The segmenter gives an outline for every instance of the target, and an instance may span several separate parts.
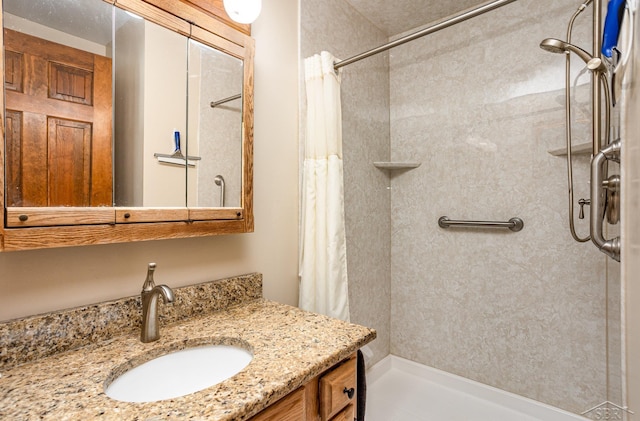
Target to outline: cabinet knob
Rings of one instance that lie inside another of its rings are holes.
[[[343,393],[347,394],[348,398],[351,399],[353,398],[355,391],[355,389],[353,388],[349,388],[349,389],[345,387],[343,391]]]
[[[23,222],[27,221],[29,217],[25,214],[20,214],[22,215],[19,215],[18,219],[22,222]]]

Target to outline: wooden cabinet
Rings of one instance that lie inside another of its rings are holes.
[[[305,398],[304,387],[301,387],[283,398],[274,404],[264,410],[252,418],[251,421],[295,421],[304,420]]]
[[[353,421],[356,417],[357,380],[356,363],[356,353],[350,357],[336,365],[300,388],[291,393],[253,417],[250,421]]]
[[[319,406],[320,420],[325,421],[332,420],[335,415],[339,413],[348,405],[356,400],[356,358],[354,356],[335,367],[329,372],[323,375],[319,379]]]
[[[111,37],[106,43],[82,42],[73,35],[74,47],[61,46],[62,37],[43,41],[45,34],[25,35],[8,29],[0,32],[0,40],[4,47],[0,61],[0,73],[4,75],[4,94],[0,99],[0,123],[5,122],[0,140],[0,156],[4,165],[0,173],[0,252],[9,251],[220,235],[253,232],[253,69],[255,46],[248,25],[234,25],[225,14],[222,0],[93,0],[97,11],[103,6],[116,8],[103,16],[96,13],[93,25],[127,11],[145,20],[125,31],[144,44],[148,39],[137,32],[154,27],[153,34],[172,32],[206,46],[217,54],[243,64],[235,67],[242,82],[232,94],[241,94],[241,110],[235,128],[240,139],[234,141],[234,159],[241,158],[234,171],[238,193],[233,207],[220,207],[189,202],[185,193],[177,192],[180,205],[143,203],[144,181],[154,178],[142,175],[142,163],[161,151],[144,144],[139,116],[147,113],[141,92],[146,72],[124,68],[124,73],[112,66],[113,44],[130,46],[128,41],[114,43]],[[55,27],[62,21],[70,32],[68,23],[85,21],[71,16],[72,9],[84,16],[91,1],[85,0],[73,8],[55,9],[61,16],[38,7],[31,19],[44,27],[43,19],[51,19],[48,25]],[[182,172],[177,164],[176,172],[166,173],[170,182],[182,177],[196,180],[195,174],[185,165]],[[123,87],[120,91],[141,94],[124,100],[115,94],[119,79]],[[141,69],[144,64],[134,49],[127,49],[124,56],[132,56]],[[172,66],[187,57],[187,50],[170,56]],[[178,70],[180,77],[169,85],[182,86],[190,76]],[[113,118],[118,112],[118,100],[128,120]],[[170,191],[165,182],[158,179],[161,196]],[[11,15],[9,2],[0,3],[0,11]],[[160,106],[162,113],[154,114],[153,121],[160,121],[166,116],[164,107]],[[192,125],[186,118],[175,116],[177,125]],[[120,78],[122,74],[135,74],[136,78]],[[119,190],[125,192],[126,199],[119,199]],[[116,120],[124,123],[126,130],[115,124]],[[118,181],[118,167],[124,176]]]
[[[240,24],[230,19],[224,8],[223,0],[183,0],[192,5],[198,7],[210,15],[241,32],[247,35],[251,36],[251,26],[248,24]]]
[[[339,413],[330,420],[332,421],[352,421],[354,420],[356,415],[355,408],[355,404],[350,404],[346,407]]]

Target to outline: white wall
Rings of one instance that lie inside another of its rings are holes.
[[[188,41],[187,37],[168,30],[154,23],[145,22],[143,63],[144,69],[144,92],[143,154],[142,158],[143,174],[143,197],[142,206],[154,206],[181,207],[186,206],[186,174],[185,167],[160,163],[154,155],[155,153],[172,154],[174,150],[174,131],[180,132],[181,151],[186,154],[187,131],[187,61]]]
[[[10,29],[54,42],[71,47],[90,52],[97,55],[110,56],[110,47],[84,39],[37,23],[8,13],[3,13],[3,26]]]
[[[258,271],[264,273],[264,293],[267,298],[293,305],[297,304],[298,286],[297,271],[298,217],[298,66],[298,5],[296,0],[271,0],[264,4],[262,14],[252,27],[257,46],[255,69],[255,113],[254,186],[255,232],[250,234],[191,239],[168,240],[148,242],[0,253],[0,320],[4,320],[138,294],[144,280],[147,262],[155,261],[158,265],[156,280],[174,287],[182,286],[243,273]]]

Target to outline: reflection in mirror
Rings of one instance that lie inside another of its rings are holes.
[[[175,207],[186,207],[187,190],[185,165],[158,161],[154,154],[171,155],[177,150],[185,151],[187,108],[187,53],[188,39],[184,36],[141,18],[129,12],[115,8],[115,187],[116,206]]]
[[[242,207],[242,111],[243,61],[99,0],[4,0],[6,123],[6,207],[103,206],[138,207]],[[171,158],[175,153],[189,158],[187,168],[183,160]],[[158,155],[171,157],[162,160]]]
[[[112,206],[112,132],[111,125],[112,103],[112,47],[112,7],[103,1],[69,0],[3,0],[5,63],[6,124],[6,206]]]
[[[189,186],[195,185],[198,189],[189,195],[188,207],[241,207],[242,157],[242,110],[243,64],[241,60],[221,52],[195,41],[191,39],[189,50],[189,134],[188,151],[189,155],[200,156],[201,160],[195,166],[188,169]]]

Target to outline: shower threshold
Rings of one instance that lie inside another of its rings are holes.
[[[367,372],[367,396],[366,421],[540,421],[583,421],[587,418],[517,395],[439,370],[428,367],[396,356],[390,355],[372,367]]]

